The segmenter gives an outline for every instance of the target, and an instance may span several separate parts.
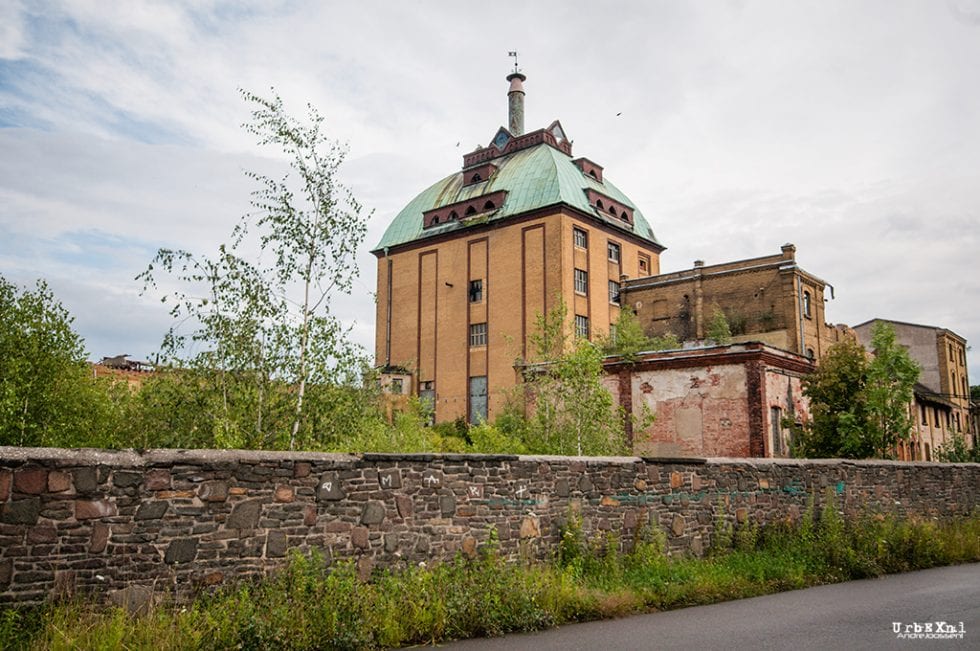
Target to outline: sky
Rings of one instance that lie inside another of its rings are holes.
[[[23,286],[43,277],[70,312],[93,360],[122,353],[151,360],[171,322],[165,305],[135,279],[162,246],[212,255],[246,213],[253,185],[244,172],[280,173],[284,159],[240,128],[250,115],[238,89],[269,96],[273,87],[293,115],[302,115],[308,102],[324,114],[326,131],[350,147],[341,176],[370,214],[353,294],[334,299],[334,312],[351,326],[353,339],[373,351],[376,276],[373,248],[396,213],[423,189],[461,167],[462,154],[487,143],[507,118],[508,52],[516,50],[526,76],[526,128],[530,131],[560,119],[579,156],[588,156],[640,208],[667,249],[661,257],[662,272],[777,253],[782,243],[793,242],[802,268],[834,285],[835,297],[827,306],[828,321],[854,325],[876,317],[945,327],[980,345],[980,0],[661,1],[605,2],[558,1],[471,3],[420,1],[220,1],[0,0],[0,275]],[[968,351],[970,383],[980,385],[980,353]]]

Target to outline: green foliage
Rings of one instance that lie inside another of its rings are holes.
[[[919,370],[904,348],[896,343],[893,329],[888,324],[878,323],[872,331],[872,344],[875,354],[870,360],[862,347],[854,340],[844,340],[831,347],[821,361],[817,370],[804,380],[804,393],[810,400],[812,420],[800,426],[794,426],[795,454],[803,457],[891,458],[898,440],[908,439],[911,429],[908,407]]]
[[[910,356],[906,348],[897,343],[895,331],[888,323],[878,322],[872,330],[872,348],[874,356],[869,365],[864,391],[864,400],[867,406],[867,422],[865,434],[874,450],[874,456],[888,457],[893,455],[897,443],[910,437],[912,426],[908,407],[913,397],[913,388],[919,376],[919,366]]]
[[[976,445],[970,447],[965,436],[958,431],[954,431],[949,434],[948,440],[943,444],[935,449],[935,455],[936,459],[941,462],[959,463],[966,462],[980,462],[980,449]]]
[[[622,308],[614,328],[615,336],[611,336],[602,341],[601,345],[605,353],[621,356],[627,363],[635,363],[640,352],[675,349],[681,347],[680,341],[672,332],[660,337],[650,337],[646,335],[638,318],[631,309]]]
[[[973,401],[980,402],[980,385],[975,385],[970,387],[970,400]]]
[[[665,533],[652,522],[638,530],[631,551],[620,552],[617,538],[607,533],[587,539],[581,519],[571,512],[564,526],[554,562],[545,564],[509,564],[501,558],[492,529],[475,558],[376,572],[371,581],[358,576],[354,563],[347,561],[329,565],[319,552],[292,555],[285,569],[272,577],[203,595],[183,608],[160,606],[133,616],[118,608],[99,609],[78,601],[32,608],[0,610],[0,639],[7,648],[38,649],[172,649],[205,648],[276,649],[389,648],[439,643],[454,639],[536,630],[571,622],[741,598],[819,584],[949,564],[980,561],[980,514],[946,522],[903,519],[875,514],[847,520],[837,511],[836,495],[827,493],[817,519],[811,507],[798,525],[774,524],[761,529],[747,526],[736,548],[704,559],[664,555]]]
[[[120,444],[119,415],[125,408],[128,392],[124,387],[116,387],[108,380],[96,380],[86,361],[82,338],[72,329],[72,318],[43,281],[38,281],[34,289],[20,289],[0,275],[0,445],[26,446],[115,447]]]
[[[726,516],[726,506],[723,500],[719,499],[716,509],[714,526],[714,530],[710,539],[709,554],[715,556],[721,554],[728,553],[734,545],[734,527],[732,523]]]
[[[706,338],[713,341],[718,345],[727,345],[731,343],[732,335],[728,320],[723,310],[714,304],[711,317],[707,325]]]
[[[198,256],[188,251],[161,249],[140,278],[146,291],[156,288],[159,273],[176,280],[178,288],[162,299],[170,303],[176,324],[167,332],[161,351],[163,360],[178,371],[150,389],[157,393],[147,400],[162,406],[168,397],[178,400],[175,406],[196,402],[199,413],[180,417],[192,421],[196,439],[211,447],[258,448],[320,448],[336,443],[337,427],[349,427],[351,399],[360,383],[364,353],[348,340],[348,329],[330,312],[331,301],[337,293],[350,293],[356,272],[355,255],[367,229],[361,206],[337,177],[347,149],[322,133],[323,117],[310,106],[305,123],[288,115],[278,95],[268,99],[242,91],[243,99],[255,107],[244,129],[258,138],[259,144],[279,147],[289,160],[293,175],[279,179],[247,172],[258,185],[251,202],[255,212],[243,218],[232,234],[232,246],[221,244],[215,257]],[[254,229],[264,266],[249,261],[239,251],[249,249],[248,237]],[[202,395],[191,399],[188,390]]]
[[[599,347],[585,339],[579,338],[569,341],[565,333],[566,311],[564,303],[559,300],[554,308],[544,315],[538,315],[536,330],[531,337],[534,359],[546,360],[525,369],[524,383],[516,397],[522,408],[512,407],[512,411],[530,412],[523,427],[523,442],[530,453],[573,455],[598,455],[621,454],[626,452],[622,413],[614,407],[612,397],[602,384],[603,372],[603,354]]]

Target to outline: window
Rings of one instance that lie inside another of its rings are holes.
[[[484,323],[471,324],[469,331],[469,343],[470,347],[483,346],[487,345],[487,325],[484,321]]]
[[[579,248],[588,249],[588,237],[586,232],[580,229],[576,228],[573,231],[573,238],[574,246]]]
[[[483,301],[483,290],[482,279],[469,281],[469,301],[472,303],[477,303]]]
[[[589,320],[587,316],[575,315],[575,333],[577,337],[584,338],[589,338]]]
[[[621,304],[620,291],[620,283],[610,280],[608,283],[609,298],[609,302],[613,304],[619,305]]]
[[[807,318],[812,318],[811,311],[811,297],[809,291],[804,291],[803,296],[803,306],[804,316]]]
[[[811,348],[807,348],[806,351],[806,357],[810,359],[812,362],[815,358],[815,353],[813,349]]]
[[[401,378],[392,378],[390,385],[390,392],[393,394],[401,394],[404,392],[403,379]]]
[[[609,325],[609,337],[610,341],[614,346],[617,342],[617,337],[618,333],[617,329],[617,325],[614,323]]]
[[[607,246],[608,254],[608,260],[611,262],[620,263],[621,253],[620,245],[613,242],[609,242]]]
[[[588,274],[585,270],[575,269],[574,272],[574,289],[576,293],[587,295],[588,293]]]
[[[639,255],[639,275],[643,276],[648,274],[650,269],[649,258],[643,255]]]
[[[772,443],[772,456],[783,455],[782,444],[782,411],[780,407],[775,406],[770,409],[771,415]]]
[[[423,412],[427,417],[427,421],[430,426],[434,424],[435,408],[435,398],[434,381],[422,381],[419,394],[420,403],[423,408]]]
[[[922,425],[928,425],[927,409],[925,405],[921,403],[920,407],[921,415],[921,419]]]
[[[476,376],[469,378],[469,423],[474,424],[479,424],[487,420],[487,376]]]

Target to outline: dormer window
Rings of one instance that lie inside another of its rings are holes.
[[[601,215],[608,215],[617,219],[621,219],[632,226],[633,223],[633,208],[629,207],[618,201],[606,195],[600,193],[590,188],[586,188],[585,190],[589,204]]]
[[[458,221],[461,214],[466,218],[472,217],[481,213],[495,210],[504,203],[508,192],[501,190],[435,208],[423,213],[423,228],[429,228],[444,223]],[[447,216],[444,211],[449,211]]]
[[[485,163],[475,167],[463,171],[463,183],[464,187],[489,180],[496,171],[497,167],[491,163]]]
[[[603,183],[603,167],[588,159],[583,157],[572,161],[581,171],[585,175],[600,183]]]

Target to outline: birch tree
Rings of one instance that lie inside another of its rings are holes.
[[[230,245],[222,245],[214,259],[184,251],[162,249],[143,275],[144,289],[157,285],[155,273],[162,270],[182,283],[168,296],[177,325],[168,334],[163,347],[170,360],[195,368],[218,399],[212,402],[225,440],[215,441],[219,446],[284,447],[295,450],[309,422],[311,387],[321,401],[337,396],[332,387],[357,383],[364,352],[349,341],[349,330],[331,310],[334,297],[351,292],[357,272],[356,253],[365,236],[367,215],[348,187],[339,181],[339,170],[347,154],[347,146],[330,138],[324,131],[324,118],[310,104],[302,121],[288,114],[276,92],[269,98],[241,90],[244,101],[252,106],[251,119],[242,126],[264,147],[278,148],[288,161],[290,170],[281,178],[250,171],[245,173],[257,184],[251,199],[252,209],[232,231]],[[257,248],[264,264],[249,262],[244,255]],[[282,414],[282,400],[289,402],[288,419]],[[190,335],[179,333],[189,324],[195,329]],[[233,396],[238,402],[238,409],[228,402]],[[197,351],[188,353],[188,343]]]

